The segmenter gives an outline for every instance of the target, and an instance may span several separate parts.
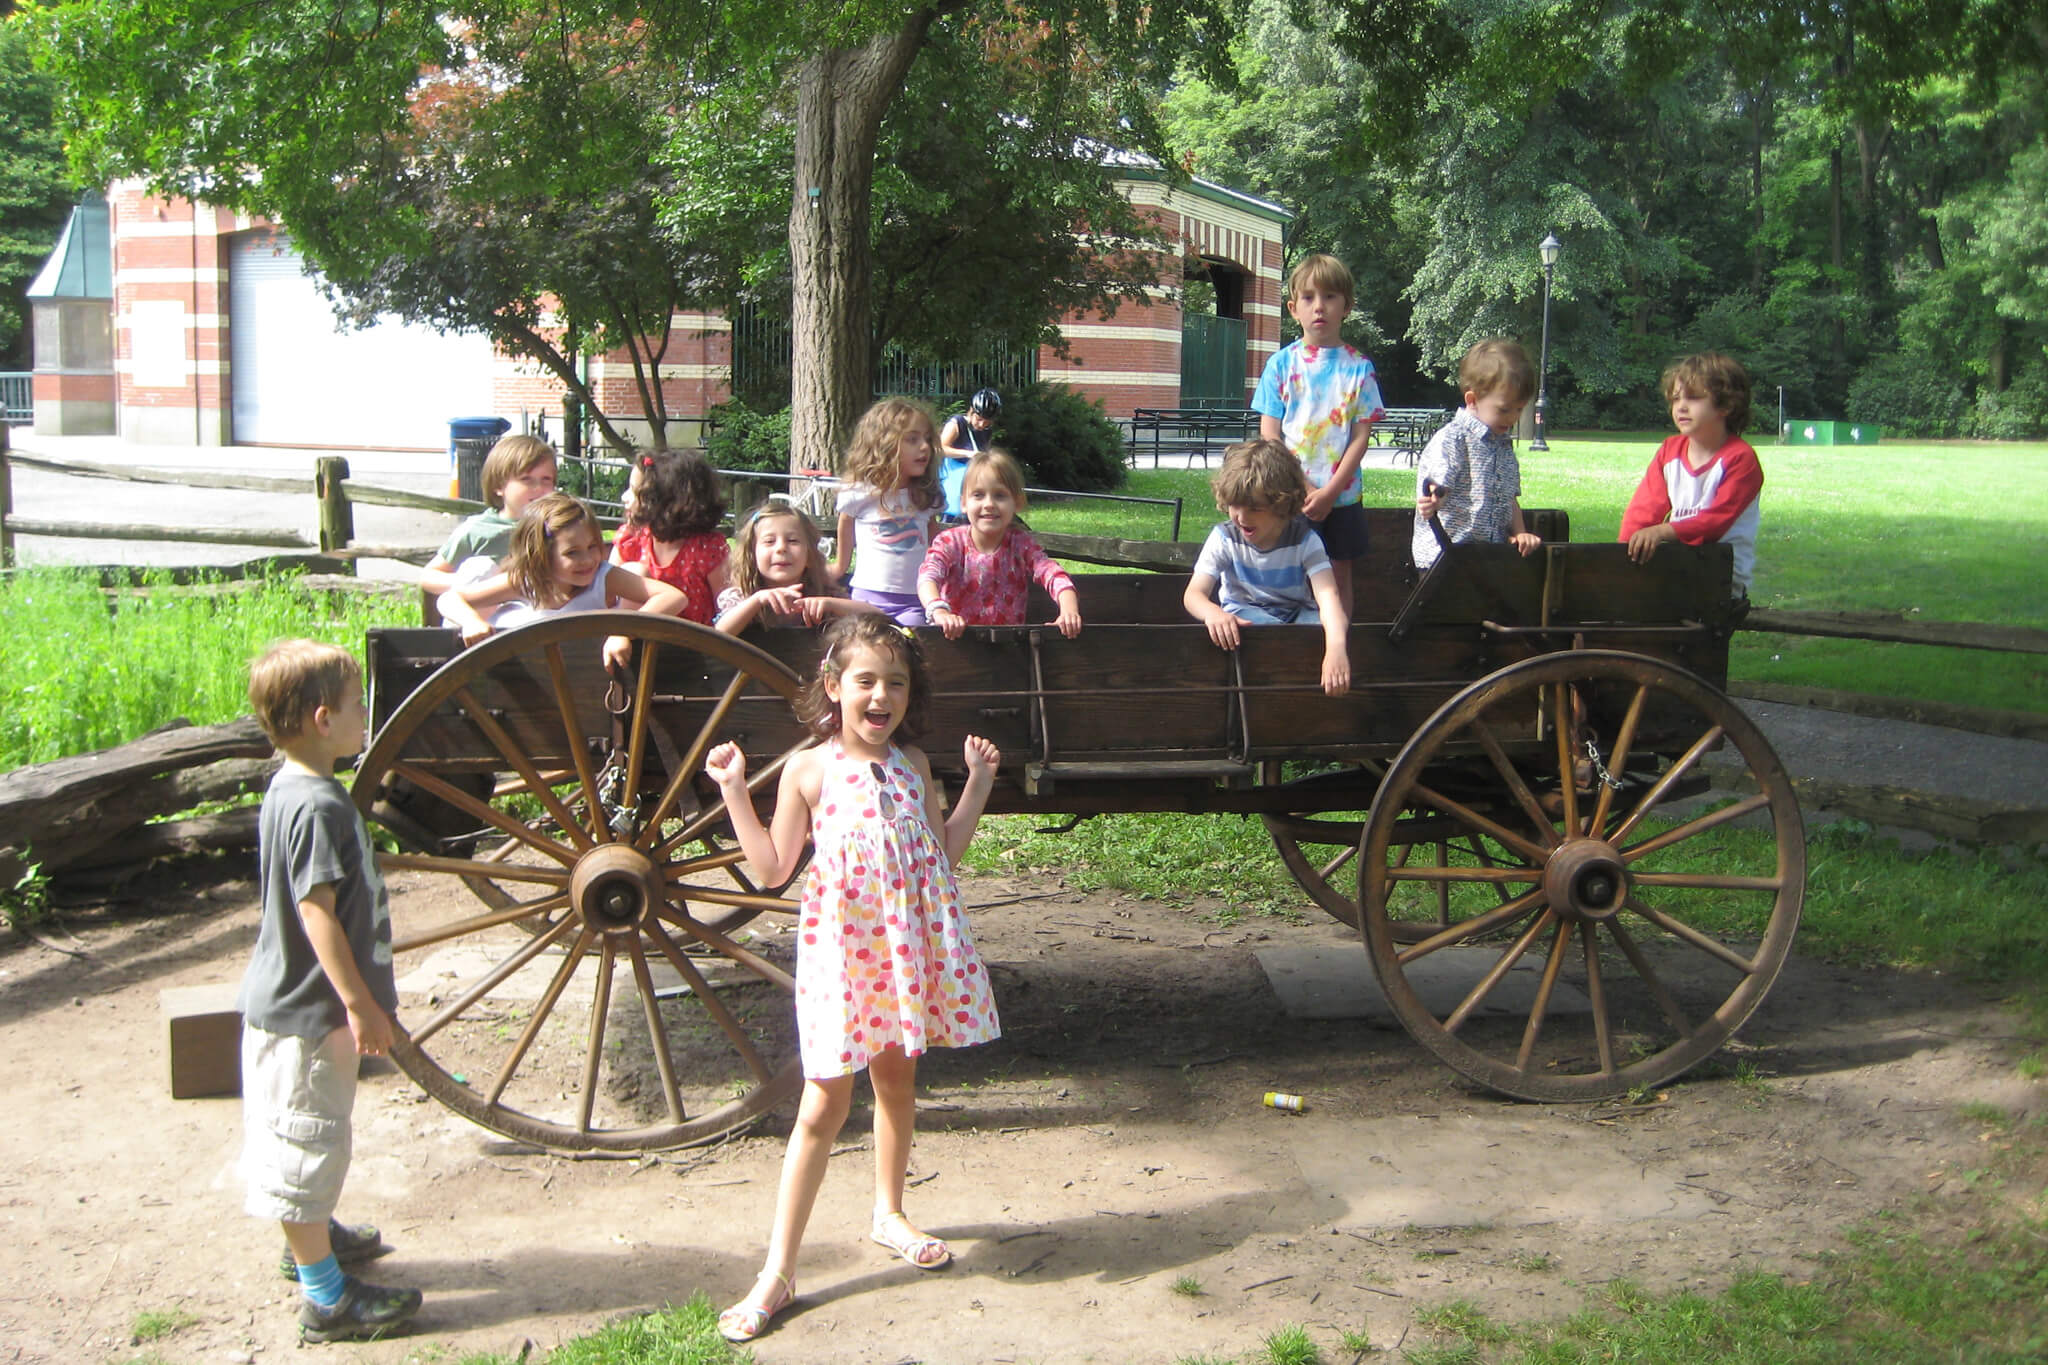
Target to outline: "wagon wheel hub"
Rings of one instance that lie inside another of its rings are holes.
[[[660,900],[660,875],[650,855],[632,845],[615,842],[596,845],[578,860],[570,881],[570,902],[587,926],[598,933],[619,934],[636,931]]]
[[[1554,850],[1545,867],[1543,881],[1547,901],[1558,914],[1568,919],[1590,922],[1609,921],[1620,911],[1629,892],[1629,881],[1625,864],[1612,845],[1603,840],[1581,837],[1568,839]]]

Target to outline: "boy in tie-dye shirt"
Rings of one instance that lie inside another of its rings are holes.
[[[1315,253],[1299,263],[1289,278],[1287,307],[1304,332],[1300,340],[1277,351],[1265,367],[1251,406],[1261,414],[1261,437],[1282,442],[1300,459],[1311,489],[1303,511],[1320,534],[1334,572],[1345,617],[1349,618],[1353,597],[1351,568],[1367,547],[1359,471],[1372,426],[1385,412],[1371,359],[1341,339],[1341,325],[1353,304],[1354,282],[1349,270],[1333,256]]]

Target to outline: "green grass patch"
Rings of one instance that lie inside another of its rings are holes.
[[[85,571],[37,568],[0,578],[0,742],[0,771],[127,742],[179,716],[198,724],[220,723],[246,713],[247,662],[271,640],[306,635],[361,653],[367,626],[417,623],[417,607],[408,600],[307,591],[290,578],[197,591],[160,584],[111,596]]]
[[[1277,1329],[1263,1338],[1260,1365],[1321,1365],[1322,1356],[1306,1329],[1297,1324],[1288,1324]]]
[[[1057,872],[1077,891],[1113,891],[1183,904],[1203,895],[1225,898],[1232,906],[1270,914],[1294,914],[1311,907],[1281,863],[1261,821],[1236,815],[1128,814],[1086,819],[1068,833],[1047,833],[1040,817],[1024,815],[985,817],[963,863],[967,870],[985,875],[1030,871]]]
[[[200,1319],[195,1315],[182,1309],[144,1311],[137,1314],[131,1325],[131,1336],[136,1344],[155,1342],[198,1323]]]
[[[1766,440],[1758,449],[1766,476],[1753,603],[1774,610],[1900,610],[1927,620],[1964,621],[2048,628],[2048,594],[2013,590],[2048,571],[2048,443],[1918,443],[1857,447],[1782,447]],[[1955,649],[1743,633],[1732,642],[1731,676],[1740,680],[1824,687],[2048,712],[2048,662],[2041,656],[1970,651],[1962,668]],[[1613,540],[1627,502],[1665,432],[1553,438],[1549,452],[1520,451],[1525,505],[1561,507],[1570,513],[1575,542]],[[1041,531],[1164,540],[1167,510],[1099,502],[1046,503],[1033,508],[1030,521]],[[1127,493],[1184,498],[1181,540],[1199,542],[1216,519],[1207,470],[1132,470]],[[1368,506],[1401,506],[1413,501],[1412,471],[1365,469],[1363,499]]]
[[[713,1365],[752,1360],[752,1354],[725,1342],[716,1329],[716,1310],[701,1292],[680,1307],[670,1306],[660,1311],[615,1322],[591,1334],[568,1341],[547,1354],[547,1365]]]

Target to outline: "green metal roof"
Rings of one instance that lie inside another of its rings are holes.
[[[71,212],[56,246],[26,293],[29,299],[112,299],[111,268],[110,217],[104,196],[92,191]]]

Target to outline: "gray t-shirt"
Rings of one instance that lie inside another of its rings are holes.
[[[300,918],[297,904],[321,884],[334,884],[336,916],[346,933],[357,969],[379,1004],[395,1014],[397,1006],[387,894],[366,828],[341,783],[286,765],[274,776],[262,804],[259,825],[259,877],[262,893],[262,916],[256,945],[239,993],[238,1006],[246,1023],[272,1033],[318,1038],[346,1024],[346,1011],[317,958]]]
[[[489,508],[461,522],[438,552],[438,562],[457,567],[465,560],[479,555],[495,561],[503,559],[509,551],[511,534],[519,519],[507,515],[499,508]]]

